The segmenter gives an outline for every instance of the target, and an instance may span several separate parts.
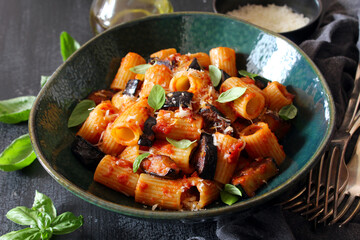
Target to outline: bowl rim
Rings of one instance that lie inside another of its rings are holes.
[[[233,17],[207,12],[176,12],[172,13],[150,16],[127,22],[111,28],[92,38],[85,43],[63,63],[59,66],[51,76],[47,83],[40,91],[31,109],[28,126],[30,138],[35,152],[40,163],[50,176],[66,189],[82,199],[99,207],[131,217],[146,219],[193,221],[194,220],[215,219],[220,216],[230,215],[235,213],[244,211],[256,206],[260,206],[265,203],[277,197],[282,193],[291,188],[290,182],[294,181],[299,181],[316,163],[319,159],[320,155],[329,141],[334,130],[335,120],[335,104],[327,83],[325,79],[317,67],[309,57],[295,44],[292,41],[281,35],[242,20]],[[300,53],[303,58],[308,62],[310,66],[319,78],[327,97],[330,111],[330,118],[325,137],[322,140],[318,148],[314,154],[297,173],[293,175],[287,180],[278,186],[261,195],[257,195],[245,201],[241,201],[230,206],[219,207],[198,211],[149,211],[149,208],[139,209],[134,207],[123,205],[106,200],[87,191],[77,186],[55,170],[46,159],[40,147],[36,132],[35,119],[39,103],[47,90],[50,82],[54,81],[54,76],[58,74],[78,53],[89,46],[94,41],[104,35],[130,25],[160,18],[165,18],[175,16],[207,15],[222,18],[227,18],[244,23],[283,40],[287,42]]]
[[[305,25],[301,27],[290,31],[282,32],[276,32],[274,33],[283,34],[291,34],[296,32],[302,29],[304,29],[313,24],[319,19],[323,12],[323,7],[322,0],[314,0],[317,4],[318,5],[318,9],[317,13],[314,18]],[[226,13],[222,13],[218,12],[216,6],[216,2],[220,0],[213,0],[212,5],[212,6],[214,13],[220,14],[223,15],[227,15]],[[252,24],[252,23],[242,19],[239,20],[241,20],[249,23]],[[270,30],[268,31],[275,32],[271,30]],[[261,26],[255,25],[259,27]]]

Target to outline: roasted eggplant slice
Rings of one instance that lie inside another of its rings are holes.
[[[202,66],[201,66],[196,58],[193,58],[187,70],[192,69],[199,70],[199,71],[203,70]]]
[[[146,158],[142,161],[140,166],[143,171],[151,175],[152,175],[163,178],[170,179],[175,179],[180,177],[180,169],[176,164],[170,157],[163,155],[150,155],[150,156]]]
[[[123,93],[123,95],[135,96],[136,91],[139,90],[140,90],[142,83],[143,82],[137,79],[130,79],[127,83],[125,89]]]
[[[175,62],[174,60],[170,60],[164,59],[166,60],[160,60],[160,59],[156,57],[154,58],[150,58],[149,63],[150,64],[154,65],[155,64],[160,65],[164,65],[170,69],[171,71],[175,66]]]
[[[193,93],[188,92],[184,91],[178,91],[176,92],[171,92],[166,95],[166,100],[162,108],[166,109],[169,108],[173,108],[171,107],[177,108],[181,106],[182,107],[186,108],[190,107],[192,98],[193,97]]]
[[[247,196],[252,197],[255,195],[255,191],[261,187],[264,184],[271,178],[276,175],[279,171],[278,166],[272,158],[260,158],[251,163],[249,166],[244,168],[237,173],[235,175],[232,180],[232,184],[243,189]]]
[[[213,143],[213,136],[209,134],[205,133],[202,133],[201,138],[199,142],[199,146],[191,160],[191,164],[194,166],[198,173],[199,177],[206,179],[213,180],[215,173],[217,162],[217,148]]]
[[[213,105],[207,104],[199,110],[199,115],[203,116],[204,122],[204,128],[205,132],[210,133],[220,132],[221,133],[231,135],[233,134],[233,130],[231,126],[231,122],[229,119],[225,118],[223,114],[215,107]]]
[[[82,164],[87,168],[94,171],[96,168],[98,164],[105,155],[105,154],[96,147],[81,137],[80,136],[76,136],[76,137],[73,143],[72,142],[71,150],[75,156],[79,159]]]
[[[255,84],[255,85],[261,89],[263,89],[267,86],[270,81],[271,83],[271,81],[265,78],[260,76],[256,76],[255,78],[254,76]]]
[[[156,124],[156,120],[155,118],[150,116],[145,122],[144,124],[144,128],[143,133],[140,137],[138,141],[138,145],[142,146],[146,146],[148,147],[152,146],[153,143],[155,139],[155,134],[152,129]]]
[[[275,134],[278,139],[282,139],[289,131],[291,127],[291,123],[280,118],[277,113],[274,112],[270,110],[267,110],[264,114],[259,116],[258,118],[253,121],[256,122],[263,122],[267,123],[271,131]]]
[[[91,93],[87,98],[94,101],[96,105],[100,104],[103,101],[110,100],[113,96],[115,93],[113,91],[109,90],[98,90],[100,91],[95,91]]]

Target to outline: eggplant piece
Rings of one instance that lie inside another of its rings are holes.
[[[165,109],[174,107],[175,108],[182,107],[187,108],[191,105],[191,101],[193,96],[193,93],[188,92],[184,91],[179,91],[175,92],[171,92],[166,95],[166,100],[162,108]]]
[[[155,118],[150,116],[145,122],[144,124],[144,128],[143,133],[140,137],[138,141],[138,145],[143,146],[151,147],[155,139],[155,133],[154,133],[152,128],[156,125],[156,120]]]
[[[72,152],[76,157],[84,166],[90,170],[94,171],[101,160],[105,155],[105,154],[96,147],[80,136],[76,136],[74,142],[72,143],[71,150]]]
[[[265,78],[260,76],[256,76],[255,78],[254,76],[255,84],[255,85],[261,89],[267,88],[266,87],[271,81]]]
[[[199,71],[203,70],[202,66],[200,65],[197,59],[198,58],[193,58],[193,59],[190,64],[187,70],[192,69],[199,70]]]
[[[235,175],[232,180],[232,184],[238,187],[242,188],[248,197],[252,197],[255,195],[255,191],[258,189],[274,176],[278,174],[279,169],[274,159],[270,158],[260,158],[252,162],[249,166],[244,168],[237,173]]]
[[[137,79],[130,79],[127,83],[125,89],[123,93],[123,95],[135,96],[136,91],[139,90],[140,90],[142,83],[143,82]]]
[[[254,120],[254,123],[259,122],[263,122],[267,123],[271,131],[275,134],[278,139],[282,139],[289,131],[291,127],[291,123],[280,118],[277,113],[274,112],[270,110],[267,110],[266,113],[265,113]]]
[[[111,99],[115,93],[113,91],[109,90],[98,90],[100,91],[95,91],[91,93],[87,98],[94,101],[96,105],[100,104],[102,101],[111,100]]]
[[[204,121],[204,130],[208,133],[213,133],[218,132],[226,134],[231,135],[233,134],[233,130],[231,126],[231,121],[224,116],[215,106],[208,104],[205,105],[205,106],[200,109],[198,113],[203,117]]]
[[[167,156],[163,155],[150,155],[150,156],[146,158],[142,161],[140,166],[142,170],[146,173],[162,178],[169,179],[176,179],[180,177],[180,172],[181,170],[171,158]]]
[[[160,59],[156,57],[154,58],[150,58],[149,63],[149,64],[156,65],[154,64],[160,65],[164,65],[170,69],[170,71],[171,69],[172,71],[175,66],[175,61],[173,60],[169,61],[171,60],[160,60]]]
[[[213,140],[213,136],[209,134],[205,133],[202,133],[201,138],[199,142],[199,146],[194,154],[194,155],[191,160],[191,164],[194,166],[198,173],[199,177],[206,179],[212,180],[214,179],[217,162],[217,147],[214,145]]]

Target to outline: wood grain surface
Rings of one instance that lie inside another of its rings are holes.
[[[66,31],[82,44],[93,36],[89,24],[89,12],[91,0],[13,0],[0,2],[0,100],[26,95],[37,95],[40,89],[40,75],[51,75],[62,62],[60,53],[59,36],[62,31]],[[0,236],[8,232],[25,228],[12,222],[5,217],[7,211],[17,206],[32,207],[35,190],[47,195],[52,199],[59,213],[70,211],[77,215],[84,215],[84,225],[78,230],[70,234],[61,236],[53,236],[53,239],[87,239],[92,240],[123,239],[200,239],[194,236],[202,237],[206,239],[217,239],[215,235],[216,223],[185,224],[177,223],[156,223],[129,218],[92,205],[70,193],[49,176],[37,160],[30,166],[15,172],[0,172]],[[27,123],[12,125],[0,123],[0,153],[14,139],[27,132]],[[212,11],[211,0],[174,0],[173,3],[175,11],[195,10]]]

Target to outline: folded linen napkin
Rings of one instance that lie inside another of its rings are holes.
[[[316,64],[324,76],[331,90],[335,103],[337,113],[336,118],[337,128],[340,124],[342,119],[349,99],[349,95],[353,87],[355,73],[359,59],[360,40],[359,39],[360,1],[346,0],[323,0],[324,14],[318,30],[307,40],[301,43],[300,46]],[[342,228],[334,227],[321,227],[314,231],[310,223],[304,218],[297,214],[282,210],[280,206],[267,206],[266,208],[253,214],[244,213],[228,218],[222,218],[217,223],[217,227],[216,234],[219,239],[226,240],[247,240],[264,239],[268,240],[313,239],[360,239],[360,214],[353,219],[351,223]]]

